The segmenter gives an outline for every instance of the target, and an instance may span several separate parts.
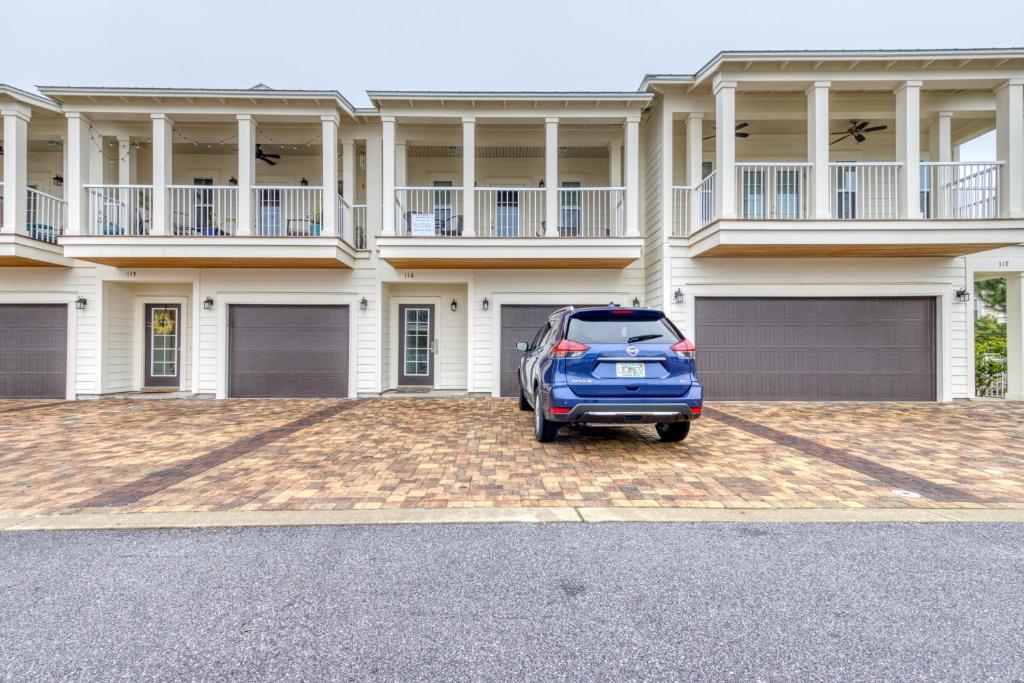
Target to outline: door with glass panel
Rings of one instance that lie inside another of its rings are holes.
[[[443,188],[451,188],[453,185],[452,181],[441,180],[432,182],[435,188],[433,201],[435,224],[435,234],[442,235],[454,235],[455,227],[452,190]]]
[[[398,385],[434,386],[434,358],[436,347],[434,332],[435,308],[433,304],[400,304],[399,309],[399,352]]]
[[[517,237],[519,233],[520,215],[519,192],[515,190],[501,190],[496,192],[495,223],[495,233],[497,237]]]
[[[204,235],[212,234],[214,229],[214,211],[213,192],[211,188],[213,184],[213,178],[207,177],[193,177],[193,184],[194,188],[193,193],[191,224],[197,234]]]
[[[581,235],[582,221],[582,209],[581,192],[576,188],[580,188],[582,183],[578,181],[563,181],[560,187],[565,188],[561,193],[559,236],[577,237]]]
[[[181,342],[180,317],[181,307],[177,304],[146,304],[145,312],[145,387],[177,387],[181,385],[180,370]]]

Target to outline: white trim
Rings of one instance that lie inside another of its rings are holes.
[[[133,326],[132,390],[141,392],[145,387],[145,364],[146,352],[145,325],[145,305],[150,304],[168,304],[179,305],[181,318],[179,325],[182,331],[179,335],[179,341],[182,345],[178,363],[183,366],[185,360],[192,351],[193,335],[185,335],[183,331],[188,329],[192,318],[188,303],[189,296],[167,296],[135,294],[133,305]],[[189,384],[184,367],[179,367],[179,391],[188,391]],[[188,367],[190,376],[196,373],[196,366]]]
[[[861,298],[884,297],[915,297],[935,299],[936,371],[936,402],[949,402],[953,400],[953,359],[951,346],[952,340],[953,294],[949,284],[914,285],[849,283],[844,284],[816,285],[812,290],[805,284],[735,284],[693,284],[685,285],[684,322],[679,326],[686,337],[693,340],[699,351],[701,340],[696,336],[695,303],[697,298],[763,297],[774,298]]]
[[[357,371],[357,325],[356,317],[359,312],[359,294],[252,292],[229,292],[225,293],[205,291],[203,296],[210,296],[214,299],[217,322],[216,361],[216,398],[221,399],[226,398],[229,384],[227,355],[228,351],[228,308],[232,305],[348,305],[349,317],[349,341],[348,398],[355,398],[358,380]]]
[[[433,360],[434,366],[434,389],[439,389],[441,385],[441,379],[440,356],[442,347],[442,326],[440,322],[440,313],[443,296],[406,296],[391,296],[390,301],[390,312],[389,316],[391,329],[390,339],[392,347],[389,351],[389,355],[394,362],[392,375],[389,379],[389,386],[383,389],[391,389],[398,386],[400,362],[399,350],[400,346],[398,334],[400,329],[399,320],[399,306],[406,304],[434,304],[434,318],[432,322],[434,329],[434,337],[437,341]]]
[[[78,312],[74,301],[81,295],[77,292],[67,293],[28,293],[0,292],[0,304],[65,304],[68,308],[67,318],[66,379],[66,400],[75,400],[77,394],[76,389],[77,371],[77,346],[76,342],[77,336]]]

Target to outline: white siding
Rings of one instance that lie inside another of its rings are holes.
[[[662,107],[660,100],[656,99],[641,124],[641,148],[643,201],[642,230],[645,238],[644,255],[644,301],[649,307],[662,308],[664,243],[663,236],[664,219],[662,205],[662,158],[663,151],[661,142],[663,130]]]

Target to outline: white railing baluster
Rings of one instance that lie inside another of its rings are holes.
[[[177,236],[231,236],[236,234],[238,214],[238,188],[234,186],[188,185],[173,185],[168,187],[171,222],[170,234]]]
[[[353,245],[358,249],[367,249],[367,243],[366,223],[367,209],[366,204],[352,206],[353,224]]]
[[[489,187],[475,188],[476,216],[476,235],[482,237],[501,237],[505,238],[528,237],[543,237],[545,228],[544,221],[546,192],[543,188]]]
[[[455,237],[461,237],[463,232],[463,215],[461,210],[462,187],[440,186],[438,187],[398,187],[395,192],[396,234],[401,235]]]
[[[317,237],[322,235],[322,188],[317,186],[255,186],[253,190],[255,207],[253,232],[254,236],[269,237],[291,236],[296,237]]]
[[[149,234],[151,223],[152,185],[113,185],[91,184],[84,186],[88,202],[88,220],[85,230],[86,234],[97,236],[144,236]]]
[[[700,207],[699,222],[699,226],[688,225],[688,234],[692,233],[699,229],[704,227],[717,220],[717,213],[715,205],[715,189],[716,171],[713,171],[702,180],[694,190],[695,195]]]
[[[831,213],[834,220],[891,220],[899,217],[898,188],[898,176],[901,162],[832,162],[829,164]]]
[[[27,188],[27,208],[26,225],[28,237],[51,243],[56,243],[59,236],[63,235],[65,223],[66,204],[63,199],[32,188]]]
[[[736,162],[737,184],[737,215],[741,218],[751,220],[803,220],[808,218],[809,197],[811,190],[811,164],[803,162],[768,163],[760,162]]]
[[[998,194],[1002,162],[926,162],[921,162],[922,173],[921,186],[921,203],[925,218],[940,219],[987,219],[998,218],[999,199]]]

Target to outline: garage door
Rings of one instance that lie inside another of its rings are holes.
[[[20,399],[65,398],[67,391],[67,305],[7,305],[0,305],[0,399]]]
[[[229,395],[234,397],[348,397],[349,335],[349,312],[347,306],[261,306],[231,305],[229,311]]]
[[[546,320],[553,312],[570,304],[558,305],[502,305],[501,310],[500,366],[501,370],[500,392],[502,396],[517,396],[519,388],[517,373],[522,354],[515,349],[516,341],[531,341]]]
[[[698,370],[708,398],[722,400],[936,400],[936,374],[935,299],[926,298],[696,298],[696,334]]]

